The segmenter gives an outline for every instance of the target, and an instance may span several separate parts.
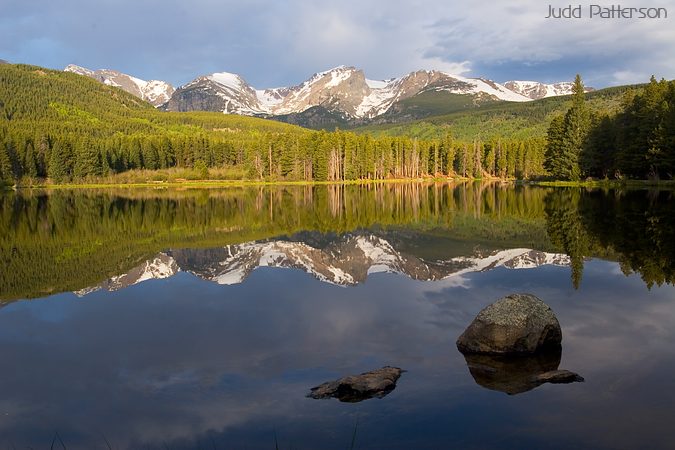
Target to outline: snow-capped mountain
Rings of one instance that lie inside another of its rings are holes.
[[[381,237],[371,234],[348,234],[322,246],[314,246],[302,241],[288,241],[284,240],[253,242],[212,249],[184,249],[165,252],[122,275],[114,277],[94,287],[80,290],[75,293],[81,296],[100,289],[115,290],[147,280],[169,277],[180,271],[190,272],[202,279],[225,285],[242,283],[254,270],[260,267],[292,268],[302,270],[320,281],[341,286],[352,286],[365,281],[369,274],[384,272],[404,274],[415,280],[431,281],[459,277],[468,273],[486,271],[501,267],[509,269],[525,269],[548,265],[567,266],[570,261],[568,255],[549,253],[523,248],[502,250],[485,253],[477,252],[472,256],[451,258],[446,260],[428,261],[396,250],[391,243]]]
[[[187,84],[178,88],[164,106],[168,111],[217,111],[226,113],[250,115],[259,114],[266,112],[261,108],[257,92],[240,77],[231,73],[223,72],[199,77]]]
[[[318,107],[341,119],[362,121],[377,118],[390,111],[395,111],[400,102],[418,95],[433,92],[465,95],[475,106],[490,101],[524,102],[546,97],[571,94],[573,83],[569,82],[546,84],[533,81],[511,81],[501,84],[482,78],[470,78],[433,70],[421,70],[409,73],[401,77],[378,81],[367,78],[362,70],[353,67],[341,66],[312,75],[309,79],[295,86],[263,89],[253,87],[237,74],[220,72],[198,77],[177,89],[165,82],[155,80],[147,81],[110,69],[92,70],[75,65],[69,65],[64,70],[93,78],[108,85],[119,87],[132,94],[168,111],[215,111],[234,114],[268,116],[281,116],[296,115]]]
[[[119,87],[127,92],[140,98],[150,103],[155,106],[159,106],[167,102],[176,89],[167,82],[156,80],[146,81],[120,72],[108,69],[91,70],[86,68],[71,64],[63,70],[90,77],[107,85]]]
[[[161,279],[171,277],[180,270],[174,258],[164,253],[161,253],[152,259],[147,261],[124,274],[113,277],[96,286],[83,289],[75,292],[76,295],[81,296],[100,290],[114,291],[152,279]]]
[[[561,82],[550,84],[541,83],[536,81],[508,81],[504,83],[505,87],[514,92],[534,100],[543,98],[556,96],[569,95],[573,93],[574,82]],[[584,91],[589,92],[595,90],[592,88],[586,87]]]
[[[367,79],[363,71],[352,67],[341,66],[324,72],[317,73],[301,84],[291,87],[267,89],[255,89],[238,75],[224,72],[200,77],[176,90],[165,109],[172,111],[207,110],[241,114],[282,115],[302,112],[312,107],[320,106],[351,118],[374,118],[384,113],[395,103],[429,90],[478,96],[488,100],[529,101],[528,97],[518,94],[495,82],[477,78],[467,78],[438,71],[416,71],[399,78],[377,81]]]

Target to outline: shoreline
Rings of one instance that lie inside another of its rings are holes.
[[[536,180],[518,179],[445,177],[439,178],[426,177],[424,178],[413,178],[344,180],[340,181],[290,181],[240,180],[198,180],[164,181],[128,182],[119,183],[109,182],[90,182],[57,184],[47,183],[41,183],[24,185],[0,186],[0,191],[80,189],[100,189],[119,188],[123,189],[146,188],[228,188],[280,186],[362,185],[383,184],[428,183],[455,183],[478,182],[539,186],[546,187],[576,187],[601,188],[651,187],[675,188],[675,180],[592,180],[586,181]]]

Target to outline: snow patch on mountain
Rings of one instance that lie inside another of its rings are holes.
[[[386,87],[392,80],[393,79],[387,80],[374,80],[366,79],[366,84],[372,89],[382,89]]]
[[[473,87],[466,92],[471,93],[485,93],[501,100],[517,102],[522,102],[529,101],[530,99],[509,89],[502,85],[489,80],[478,78],[475,79],[471,78],[466,78],[456,75],[445,74]]]
[[[245,82],[242,78],[235,74],[226,72],[222,72],[218,73],[214,73],[206,77],[223,86],[228,87],[232,89],[238,90],[243,88],[247,86]]]
[[[64,71],[86,76],[93,76],[94,72],[94,71],[91,70],[77,65],[72,64],[68,64],[64,69]]]
[[[259,102],[262,110],[267,111],[272,111],[274,107],[278,106],[283,102],[284,96],[280,94],[280,90],[286,88],[276,88],[274,89],[256,90],[256,95]]]
[[[573,93],[574,82],[561,82],[549,84],[533,81],[527,81],[518,80],[514,81],[508,81],[503,85],[512,91],[522,95],[533,100],[555,96],[570,95]],[[594,90],[593,88],[585,87],[585,92],[590,92]]]
[[[165,103],[170,99],[171,95],[175,90],[169,83],[158,80],[150,80],[141,89],[143,96],[142,98],[155,106],[161,105]]]

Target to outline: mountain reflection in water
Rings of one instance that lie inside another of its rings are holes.
[[[384,184],[363,186],[330,186],[171,191],[167,190],[16,192],[0,195],[0,360],[0,448],[49,448],[57,431],[67,449],[114,448],[118,449],[267,448],[349,449],[355,429],[355,448],[422,449],[449,448],[642,448],[663,449],[675,447],[675,378],[675,311],[673,277],[675,250],[675,203],[671,192],[557,189],[489,184]],[[563,352],[552,359],[514,366],[502,361],[467,361],[456,349],[455,340],[483,307],[513,292],[532,292],[553,308],[562,326]],[[352,403],[306,399],[309,388],[340,377],[387,366],[402,367],[407,371],[385,398]],[[564,367],[584,375],[585,382],[566,385],[541,384],[531,389],[531,372]]]
[[[500,267],[512,269],[524,269],[547,265],[567,266],[570,258],[563,254],[555,254],[526,249],[515,249],[487,252],[476,251],[474,257],[459,257],[438,261],[425,261],[415,256],[397,251],[389,242],[373,234],[356,235],[351,234],[325,241],[326,246],[322,248],[313,247],[305,242],[292,240],[254,242],[211,249],[180,249],[163,252],[126,273],[111,278],[96,286],[76,291],[79,296],[101,289],[115,290],[149,280],[167,278],[181,271],[191,273],[202,279],[224,285],[243,283],[257,267],[293,268],[301,270],[326,283],[350,287],[365,282],[369,274],[383,272],[404,274],[413,279],[423,281],[435,281]]]

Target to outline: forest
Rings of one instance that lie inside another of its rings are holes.
[[[177,168],[192,168],[205,179],[214,168],[236,168],[243,178],[253,180],[345,181],[400,178],[459,177],[467,178],[508,177],[526,178],[544,174],[543,163],[545,141],[540,138],[526,139],[456,140],[449,131],[442,138],[427,140],[403,137],[376,137],[337,130],[332,132],[309,130],[268,120],[214,113],[170,113],[158,111],[125,92],[76,75],[23,65],[2,65],[0,70],[0,178],[7,184],[29,184],[37,179],[48,179],[55,184],[90,179],[131,170]]]
[[[657,80],[653,77],[643,89],[626,91],[619,111],[614,114],[588,109],[583,91],[583,84],[577,74],[572,104],[565,114],[554,117],[548,129],[544,166],[553,178],[561,180],[578,180],[585,177],[623,179],[627,177],[653,180],[672,179],[675,174],[675,81]]]

